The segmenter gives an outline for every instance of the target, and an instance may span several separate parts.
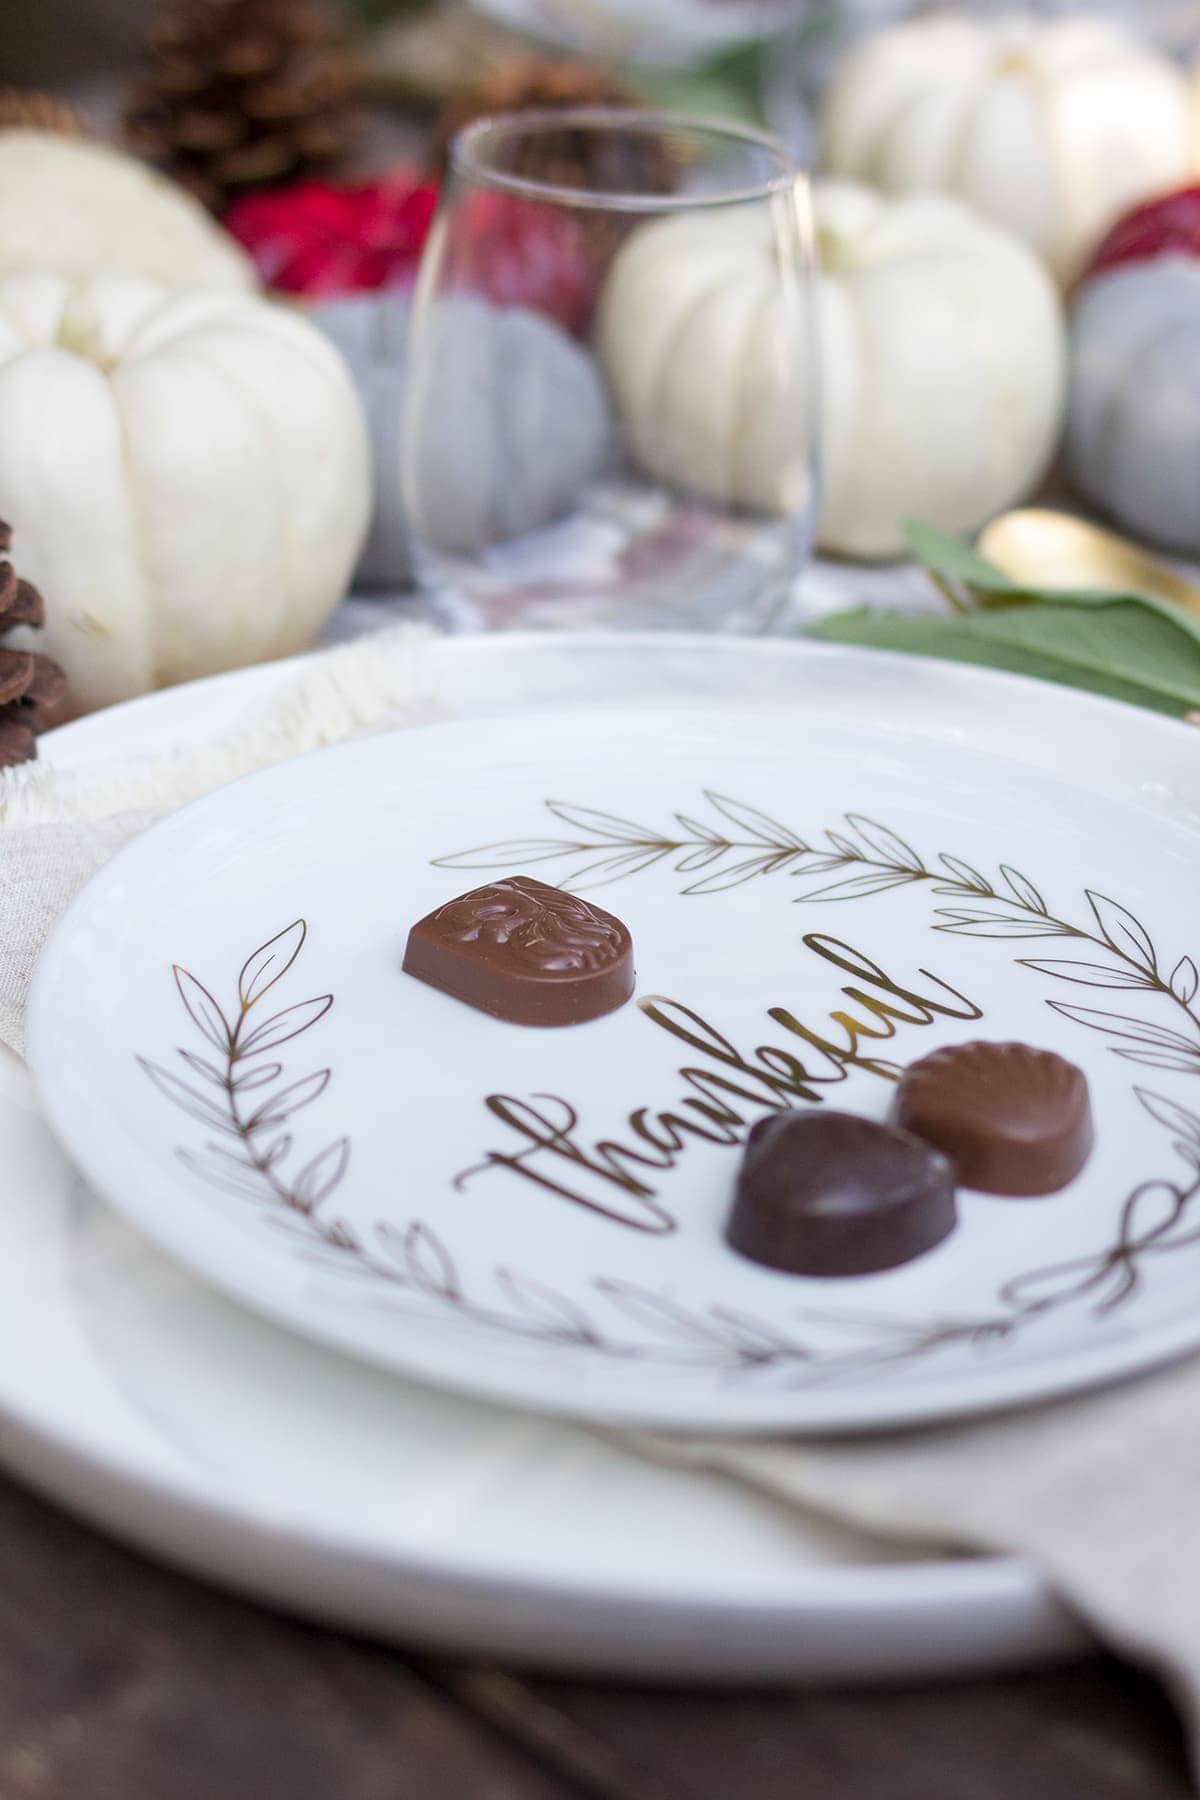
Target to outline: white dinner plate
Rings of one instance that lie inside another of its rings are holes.
[[[78,1165],[110,1203],[193,1270],[273,1320],[386,1368],[498,1401],[598,1421],[718,1432],[884,1428],[1015,1405],[1130,1375],[1200,1345],[1200,1021],[1194,832],[1014,762],[867,723],[671,707],[436,725],[373,738],[263,772],[183,810],[115,857],[74,903],[39,963],[29,1015],[30,1062],[51,1122]],[[940,1045],[982,1037],[1056,1049],[1086,1069],[1098,1131],[1091,1162],[1063,1192],[1029,1202],[962,1192],[958,1227],[938,1249],[903,1267],[865,1278],[806,1280],[749,1264],[723,1241],[740,1144],[756,1118],[797,1103],[885,1117],[897,1069]],[[400,972],[407,927],[467,887],[522,871],[601,895],[631,927],[639,966],[635,1002],[589,1024],[545,1032],[491,1018]]]
[[[186,1569],[293,1610],[409,1643],[578,1671],[671,1680],[845,1681],[969,1674],[1076,1652],[1082,1634],[1028,1565],[1010,1557],[938,1557],[834,1527],[703,1471],[658,1465],[604,1434],[463,1399],[372,1371],[271,1326],[188,1275],[86,1192],[43,1123],[24,1069],[0,1051],[0,1141],[4,1156],[5,1257],[0,1263],[0,1456],[11,1471],[103,1528]],[[535,710],[665,701],[894,724],[947,747],[991,748],[1031,768],[1054,768],[1166,820],[1200,823],[1200,767],[1193,733],[1163,720],[1047,686],[944,665],[799,643],[500,634],[434,645],[430,677],[448,716],[508,718]],[[44,763],[79,772],[243,729],[293,680],[294,666],[276,665],[199,683],[98,714],[43,739]],[[360,629],[388,613],[377,605],[344,609]]]

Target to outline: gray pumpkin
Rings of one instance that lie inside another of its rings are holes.
[[[405,387],[405,357],[409,312],[408,300],[396,295],[366,295],[327,303],[314,310],[313,320],[335,344],[350,367],[366,415],[373,452],[374,494],[370,532],[357,568],[357,583],[369,587],[403,587],[412,580],[413,568],[409,535],[400,500],[401,427]]]
[[[1086,499],[1140,537],[1182,553],[1200,554],[1200,262],[1181,256],[1119,267],[1088,282],[1076,306],[1072,324],[1072,361],[1067,440],[1068,465],[1075,484]]]
[[[591,356],[548,318],[526,309],[499,308],[473,295],[441,295],[430,307],[412,356],[408,427],[418,451],[410,472],[409,501],[417,534],[436,552],[473,555],[542,527],[567,513],[606,465],[610,441],[610,418],[604,386]]]
[[[421,538],[437,551],[470,555],[545,526],[569,511],[607,463],[610,441],[610,416],[604,388],[590,356],[550,320],[529,310],[497,307],[473,296],[438,299],[430,313],[413,376],[420,413],[412,423],[419,455],[409,487]],[[405,299],[390,295],[346,299],[323,306],[313,315],[350,364],[365,406],[375,453],[375,504],[372,528],[357,577],[366,586],[396,586],[412,578],[412,525],[402,500],[402,449],[410,384],[406,361],[410,309]]]

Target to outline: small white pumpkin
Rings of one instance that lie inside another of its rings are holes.
[[[904,520],[917,515],[949,531],[972,529],[1025,494],[1043,474],[1058,435],[1065,377],[1064,331],[1058,297],[1040,262],[1026,247],[952,201],[934,195],[893,202],[854,184],[817,183],[813,201],[823,266],[815,297],[820,355],[823,486],[818,537],[826,550],[863,557],[886,557],[902,551]],[[795,398],[761,380],[754,361],[762,341],[761,295],[767,286],[774,248],[766,218],[756,209],[734,218],[720,212],[652,223],[633,236],[616,262],[601,306],[600,337],[605,364],[636,454],[659,477],[721,499],[730,468],[740,470],[740,497],[766,507],[787,497],[796,442]]]
[[[71,283],[53,275],[0,280],[0,511],[20,541],[23,572],[48,596],[45,648],[65,667],[75,704],[84,711],[158,687],[294,652],[309,642],[344,592],[365,535],[370,495],[369,447],[359,405],[344,364],[332,346],[300,316],[249,294],[208,292],[179,295],[143,282]]]
[[[129,156],[101,143],[38,130],[0,131],[0,277],[18,273],[53,273],[76,279],[104,276],[145,278],[172,287],[253,288],[258,284],[251,259],[186,190]]]
[[[1081,292],[1072,321],[1072,358],[1067,447],[1069,471],[1083,496],[1128,529],[1168,549],[1200,555],[1200,261],[1181,255],[1121,266],[1091,279]]]
[[[864,181],[892,193],[942,191],[963,199],[1037,248],[1062,283],[1071,281],[1107,227],[1134,202],[1183,182],[1192,168],[1194,121],[1187,77],[1166,58],[1107,21],[1085,17],[1041,21],[1028,14],[1002,13],[987,19],[937,14],[911,20],[870,37],[846,55],[827,91],[822,112],[822,167],[828,174]]]
[[[597,308],[596,343],[633,460],[657,480],[722,504],[781,517],[798,512],[811,502],[817,385],[802,319],[789,300],[795,286],[780,279],[780,249],[767,206],[756,204],[682,212],[642,225],[626,240],[610,269]]]

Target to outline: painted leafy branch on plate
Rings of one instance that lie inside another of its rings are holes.
[[[298,1148],[295,1117],[323,1097],[333,1076],[327,1067],[296,1077],[277,1053],[322,1021],[335,1002],[331,993],[291,1002],[272,1011],[263,1004],[296,963],[307,940],[307,923],[300,918],[253,952],[239,970],[235,1003],[226,1008],[192,972],[176,964],[172,971],[179,997],[204,1049],[176,1048],[184,1072],[140,1056],[138,1065],[161,1094],[208,1134],[202,1146],[177,1148],[179,1162],[206,1185],[257,1206],[272,1226],[290,1234],[307,1261],[418,1301],[433,1302],[459,1324],[506,1333],[542,1344],[574,1345],[626,1361],[646,1354],[644,1346],[608,1335],[575,1301],[531,1277],[503,1267],[494,1271],[495,1302],[482,1302],[470,1296],[450,1250],[428,1224],[414,1220],[404,1229],[377,1222],[369,1239],[329,1207],[350,1166],[351,1141],[340,1135],[312,1153]],[[694,1362],[738,1369],[758,1367],[766,1356],[808,1364],[815,1355],[805,1344],[719,1308],[694,1313],[636,1283],[599,1278],[595,1293],[628,1318],[637,1319],[656,1333],[655,1353],[687,1365]]]
[[[928,860],[889,826],[855,812],[812,841],[757,808],[712,790],[703,790],[710,820],[679,811],[665,832],[594,808],[547,800],[547,811],[578,836],[506,841],[435,859],[437,867],[484,870],[558,861],[570,864],[559,885],[581,892],[605,886],[662,863],[691,878],[680,891],[693,898],[726,892],[758,878],[783,875],[805,884],[792,898],[810,904],[857,900],[898,888],[923,886],[936,898],[954,903],[934,907],[935,930],[953,935],[1009,941],[1058,940],[1066,955],[1018,957],[1020,965],[1072,986],[1155,997],[1168,1024],[1149,1021],[1120,1010],[1120,1002],[1102,1008],[1054,998],[1046,1003],[1065,1018],[1114,1039],[1113,1054],[1146,1067],[1200,1075],[1200,971],[1190,955],[1161,959],[1143,923],[1123,904],[1093,889],[1085,890],[1086,913],[1071,921],[1053,912],[1032,879],[1010,864],[1002,864],[993,878],[960,857],[941,851]]]
[[[183,1005],[205,1046],[204,1054],[181,1048],[177,1053],[187,1074],[139,1057],[140,1066],[159,1091],[212,1135],[201,1149],[182,1148],[176,1153],[184,1166],[213,1186],[242,1198],[259,1199],[265,1188],[280,1204],[301,1215],[313,1215],[345,1176],[350,1154],[349,1140],[341,1136],[310,1155],[299,1154],[290,1125],[296,1115],[322,1097],[332,1076],[327,1067],[294,1079],[276,1053],[316,1025],[335,1003],[329,993],[271,1010],[263,1004],[295,964],[307,937],[306,921],[297,920],[253,953],[238,973],[236,1005],[226,1012],[203,982],[177,964],[172,972]]]
[[[586,1302],[503,1265],[490,1271],[488,1298],[473,1293],[449,1247],[427,1223],[415,1219],[403,1228],[377,1221],[365,1236],[332,1206],[350,1166],[351,1141],[317,1132],[318,1149],[301,1149],[297,1118],[324,1099],[333,1077],[327,1067],[301,1075],[286,1069],[282,1051],[322,1022],[335,1002],[329,993],[280,1005],[275,989],[293,969],[308,938],[301,918],[254,951],[239,970],[235,1000],[227,1008],[186,968],[172,969],[177,992],[202,1049],[177,1048],[182,1070],[139,1056],[138,1063],[157,1091],[204,1131],[204,1142],[175,1152],[185,1168],[208,1187],[251,1204],[265,1223],[290,1235],[306,1263],[360,1282],[373,1302],[416,1306],[419,1316],[540,1346],[585,1351],[623,1365],[657,1364],[730,1378],[773,1373],[793,1385],[813,1385],[905,1363],[958,1345],[987,1346],[1065,1306],[1082,1303],[1099,1316],[1123,1304],[1136,1292],[1146,1261],[1200,1241],[1200,1117],[1168,1097],[1136,1088],[1139,1105],[1172,1136],[1172,1149],[1185,1165],[1181,1177],[1145,1180],[1126,1198],[1111,1247],[1013,1276],[999,1288],[993,1309],[977,1316],[916,1320],[805,1309],[796,1332],[721,1303],[689,1305],[667,1290],[601,1275],[590,1280]],[[845,1334],[844,1344],[814,1343],[806,1331],[816,1325]]]

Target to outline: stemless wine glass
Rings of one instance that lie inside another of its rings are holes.
[[[743,630],[766,629],[778,620],[810,547],[816,504],[817,389],[812,232],[807,184],[776,139],[748,128],[617,109],[583,108],[492,117],[459,134],[412,300],[403,429],[402,487],[419,578],[441,623],[451,628],[601,624]]]

